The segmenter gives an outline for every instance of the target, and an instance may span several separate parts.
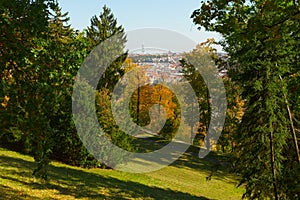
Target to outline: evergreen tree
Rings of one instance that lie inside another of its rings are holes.
[[[123,64],[127,57],[127,53],[124,53],[126,38],[123,27],[117,25],[117,21],[109,8],[104,5],[102,13],[98,16],[100,17],[94,16],[91,20],[91,24],[86,31],[86,36],[88,43],[88,53],[90,53],[87,63],[89,67],[86,73],[89,74],[89,77],[97,78],[98,83],[97,87],[96,102],[97,115],[101,128],[105,133],[105,137],[115,145],[119,146],[121,148],[129,151],[133,149],[131,143],[133,138],[123,132],[120,129],[114,120],[111,109],[111,96],[114,88],[117,83],[124,74],[125,70]],[[98,148],[96,155],[103,161],[106,166],[112,167],[116,164],[115,161],[120,162],[124,161],[125,156],[108,150],[111,144],[110,142],[105,143],[104,140],[95,139],[91,144]],[[104,70],[104,65],[108,63],[111,55],[106,55],[108,51],[110,53],[114,50],[119,56]],[[110,45],[105,46],[105,50],[98,55],[98,50],[101,51],[103,50],[95,48],[110,39],[114,40],[108,44]],[[97,74],[92,70],[103,71],[103,72],[102,77],[98,80]],[[93,69],[91,65],[96,64],[101,67],[100,69]],[[90,80],[83,80],[83,85],[85,81],[91,85],[92,81]],[[99,135],[93,136],[90,137],[104,137],[104,135]],[[90,128],[86,126],[87,132]]]
[[[52,50],[50,58],[54,58],[48,62],[53,64],[53,71],[51,74],[51,81],[53,89],[52,92],[53,97],[52,100],[55,106],[51,107],[49,110],[48,116],[51,121],[51,126],[55,130],[53,133],[53,143],[55,144],[52,148],[51,158],[61,161],[68,164],[86,167],[91,167],[99,164],[95,158],[86,150],[78,136],[77,131],[74,125],[72,113],[72,97],[71,97],[74,81],[73,77],[76,75],[83,58],[86,54],[87,42],[82,33],[75,32],[68,24],[69,20],[68,13],[62,13],[61,8],[57,5],[54,10],[54,13],[51,17],[49,25],[49,29],[48,48]],[[48,56],[42,59],[47,60]]]
[[[125,32],[123,27],[117,25],[117,20],[111,11],[108,7],[104,6],[102,12],[99,17],[93,16],[91,20],[91,25],[87,28],[86,33],[89,43],[90,47],[90,51],[102,42],[114,36],[118,35],[121,39],[118,43],[123,50],[125,48],[126,38]],[[128,53],[124,53],[124,54],[117,58],[106,70],[99,82],[98,88],[102,88],[105,87],[112,91],[115,85],[118,81],[124,74],[124,69],[122,65],[126,59]],[[104,57],[100,59],[105,59]]]
[[[229,54],[232,67],[229,72],[230,77],[242,87],[242,98],[246,100],[245,111],[238,133],[236,154],[237,158],[237,170],[242,176],[241,184],[246,183],[246,192],[243,196],[250,199],[260,199],[268,197],[272,199],[299,199],[299,190],[291,189],[292,185],[299,185],[299,176],[296,171],[299,162],[297,138],[292,129],[294,123],[290,116],[295,110],[290,109],[291,97],[288,90],[290,86],[292,76],[297,68],[297,60],[300,52],[294,49],[299,45],[299,32],[296,28],[299,24],[299,2],[290,0],[284,1],[272,1],[268,0],[252,1],[236,1],[212,0],[202,4],[201,9],[195,10],[192,16],[195,23],[204,27],[208,30],[220,32],[224,39],[221,43]]]

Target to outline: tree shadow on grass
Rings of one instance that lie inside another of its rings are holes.
[[[1,175],[0,174],[0,179],[14,182],[18,184],[24,185],[32,189],[48,189],[55,190],[58,194],[71,196],[75,198],[102,199],[160,199],[164,200],[175,199],[208,200],[204,197],[194,196],[190,194],[152,186],[148,186],[135,182],[118,180],[118,179],[94,173],[90,173],[79,169],[60,167],[49,165],[49,176],[51,180],[44,183],[41,181],[33,181],[31,173],[35,166],[35,163],[18,158],[16,158],[5,156],[0,156],[1,167],[7,167],[6,173]],[[34,199],[28,194],[14,195],[19,192],[4,185],[0,185],[0,199],[22,199]],[[18,170],[14,170],[13,168],[18,168]]]
[[[230,163],[226,155],[221,155],[211,151],[205,158],[201,159],[198,156],[200,149],[200,147],[192,145],[191,145],[181,157],[181,158],[172,164],[172,166],[184,167],[188,167],[194,169],[198,169],[202,171],[207,171],[207,172],[211,171],[212,166],[216,164],[223,163],[227,163],[227,165],[221,166],[220,166],[219,170],[222,171],[227,171],[230,167]],[[155,151],[162,148],[170,142],[166,140],[159,137],[151,137],[149,138],[142,138],[136,139],[133,141],[133,145],[134,145],[138,148],[137,152],[140,153],[150,152]],[[187,145],[189,144],[185,144],[177,143],[179,145]]]
[[[219,154],[215,152],[211,151],[205,158],[200,159],[198,155],[201,147],[191,145],[181,157],[170,165],[172,166],[182,168],[188,168],[194,171],[198,171],[207,175],[206,179],[209,180],[213,178],[214,179],[225,181],[232,184],[238,185],[239,180],[237,178],[236,174],[234,174],[231,162],[228,155],[224,154]],[[143,153],[155,151],[163,147],[170,142],[160,137],[154,137],[156,136],[152,137],[135,139],[133,143],[138,149],[138,153]],[[164,161],[156,161],[154,162],[164,163]],[[182,143],[177,143],[180,145]],[[139,162],[138,160],[134,162]]]
[[[194,146],[190,146],[184,154],[177,160],[173,163],[170,165],[172,166],[180,168],[191,168],[189,169],[197,170],[202,173],[206,173],[209,179],[212,178],[228,182],[229,183],[237,185],[238,181],[237,175],[233,173],[233,170],[229,155],[223,154],[219,154],[215,152],[211,151],[207,156],[203,158],[199,158],[198,156],[200,149],[200,147]]]
[[[26,199],[37,200],[40,198],[32,197],[31,195],[15,190],[14,189],[7,186],[0,185],[0,199],[7,200],[14,200],[16,199],[21,200]]]

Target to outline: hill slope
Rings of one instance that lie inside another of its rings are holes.
[[[113,170],[93,169],[83,169],[54,162],[49,166],[49,181],[45,182],[36,178],[32,177],[32,169],[36,168],[32,157],[19,154],[15,152],[0,148],[0,199],[110,199],[161,199],[192,199],[240,199],[245,189],[235,187],[237,182],[233,176],[226,172],[220,169],[214,173],[210,181],[206,181],[211,172],[213,165],[208,161],[211,159],[201,160],[187,153],[179,160],[170,166],[155,172],[143,174],[131,174]]]

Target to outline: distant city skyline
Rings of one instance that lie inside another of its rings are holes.
[[[214,38],[219,41],[220,37],[219,34],[205,31],[203,30],[199,31],[192,21],[190,17],[194,10],[200,7],[202,1],[194,0],[188,0],[184,1],[180,0],[165,0],[161,1],[157,0],[148,1],[136,0],[121,1],[117,0],[91,0],[87,1],[79,0],[76,1],[62,0],[58,2],[62,8],[63,12],[69,12],[70,23],[73,28],[81,31],[90,25],[90,19],[95,15],[99,16],[100,12],[102,12],[102,7],[105,5],[112,10],[113,14],[117,18],[118,24],[123,26],[126,32],[144,28],[156,28],[165,29],[177,32],[191,39],[196,43],[204,42],[208,38]]]

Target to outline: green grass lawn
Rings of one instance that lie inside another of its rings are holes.
[[[32,171],[36,166],[32,157],[23,155],[15,152],[0,148],[0,199],[99,199],[160,199],[177,199],[181,200],[186,199],[240,199],[245,189],[241,188],[236,188],[237,182],[236,177],[229,173],[224,169],[219,169],[212,177],[210,181],[206,181],[206,177],[211,173],[212,165],[208,160],[199,159],[192,153],[187,153],[172,165],[158,171],[144,174],[133,174],[113,170],[97,169],[82,169],[55,162],[52,162],[49,167],[49,181],[45,181],[32,177]],[[217,156],[213,154],[209,156]]]

